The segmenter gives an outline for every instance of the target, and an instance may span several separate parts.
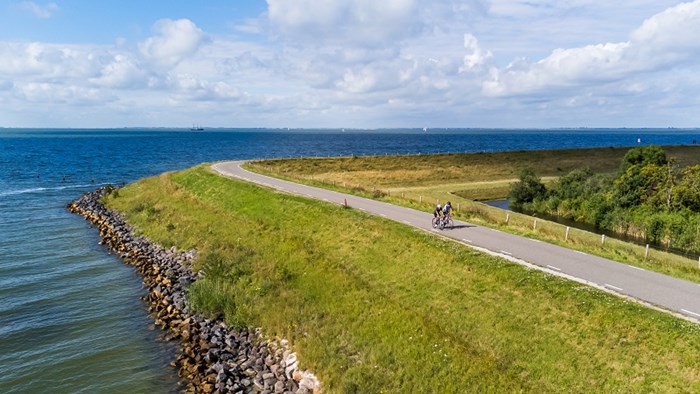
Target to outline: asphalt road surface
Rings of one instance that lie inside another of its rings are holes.
[[[700,322],[700,284],[675,278],[551,244],[456,220],[453,228],[440,231],[431,227],[432,214],[383,202],[299,184],[250,172],[240,168],[244,161],[230,161],[215,164],[211,167],[221,175],[237,178],[289,193],[338,204],[347,203],[350,207],[441,235],[495,255],[583,283],[587,284],[695,322]]]

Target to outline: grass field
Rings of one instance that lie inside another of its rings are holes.
[[[572,228],[567,238],[567,226],[513,212],[509,213],[474,200],[503,198],[522,167],[532,168],[547,183],[573,169],[587,166],[597,173],[615,173],[627,148],[601,148],[545,151],[525,151],[467,154],[325,158],[282,159],[251,162],[248,167],[256,171],[309,184],[379,199],[425,211],[432,211],[436,203],[450,200],[456,208],[455,216],[462,220],[561,245],[676,277],[700,283],[700,270],[697,256],[684,257],[651,248],[647,255],[646,247],[608,238],[603,245],[600,235]],[[663,149],[681,165],[700,164],[700,146],[670,146]]]
[[[700,392],[699,326],[587,287],[495,258],[397,223],[338,206],[281,193],[214,175],[204,166],[148,179],[127,186],[105,200],[108,205],[125,213],[127,221],[156,242],[181,249],[198,248],[197,269],[204,269],[207,275],[193,285],[188,297],[199,310],[224,314],[229,323],[262,327],[265,333],[290,339],[303,364],[320,377],[328,393],[592,392]]]
[[[510,183],[515,182],[521,169],[530,168],[547,182],[578,168],[589,167],[594,173],[616,173],[628,148],[598,148],[591,149],[540,150],[460,154],[313,158],[267,160],[255,163],[256,167],[272,173],[298,178],[306,178],[331,182],[348,187],[361,187],[365,189],[378,189],[392,194],[405,193],[429,195],[428,192],[436,188],[474,200],[484,200],[504,198],[508,191]],[[679,165],[700,164],[700,146],[669,146],[664,148],[669,156],[675,158]]]

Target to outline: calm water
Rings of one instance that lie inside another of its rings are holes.
[[[80,218],[67,212],[64,207],[71,200],[100,185],[124,183],[166,171],[182,169],[204,162],[228,159],[311,156],[407,154],[445,152],[466,152],[584,147],[633,146],[641,138],[641,144],[687,144],[700,139],[700,131],[666,130],[629,131],[625,130],[500,130],[403,131],[346,132],[320,131],[221,130],[198,132],[167,130],[24,130],[0,129],[0,372],[0,393],[173,392],[178,378],[168,365],[174,352],[173,346],[159,340],[160,332],[154,329],[139,296],[143,294],[140,278],[128,267],[98,244],[98,234]]]

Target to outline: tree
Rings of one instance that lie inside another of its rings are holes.
[[[673,210],[673,199],[674,189],[676,186],[679,172],[679,168],[674,158],[667,161],[666,167],[665,176],[663,182],[663,196],[666,208],[669,212]]]
[[[625,156],[616,177],[608,174],[594,174],[588,169],[578,169],[562,176],[548,192],[537,176],[529,168],[522,171],[518,182],[512,184],[508,197],[513,208],[562,216],[627,235],[643,238],[650,242],[681,249],[687,252],[700,252],[700,164],[680,169],[673,158],[668,158],[661,148],[650,146],[630,149]]]
[[[679,182],[673,190],[672,197],[674,206],[680,208],[686,208],[697,213],[700,213],[700,165],[695,165],[683,169],[681,173]]]
[[[592,224],[597,228],[607,228],[606,224],[610,222],[609,214],[614,211],[614,207],[603,193],[597,193],[586,199],[582,204],[582,211],[585,222]]]
[[[619,206],[627,208],[643,204],[648,204],[654,207],[669,210],[671,206],[671,195],[675,182],[674,170],[675,166],[674,162],[669,162],[664,151],[660,148],[655,146],[649,146],[630,149],[625,156],[620,168],[620,173],[613,183],[613,195]]]
[[[572,199],[582,196],[586,193],[586,182],[593,174],[589,168],[585,168],[583,169],[576,169],[561,177],[559,179],[551,189],[551,193],[563,200]]]
[[[663,166],[667,164],[667,159],[665,151],[658,146],[650,145],[651,146],[639,147],[630,149],[625,155],[621,164],[620,170],[620,174],[625,173],[630,166],[644,166],[648,164],[653,164],[659,166]]]
[[[531,203],[537,199],[543,199],[546,197],[547,191],[544,185],[536,175],[532,169],[526,168],[521,171],[519,177],[519,181],[512,184],[508,196],[509,201],[511,206],[517,209],[522,208],[524,204]]]

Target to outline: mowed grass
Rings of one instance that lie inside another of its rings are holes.
[[[106,200],[108,205],[125,213],[127,220],[156,242],[181,249],[198,248],[197,268],[207,272],[189,291],[190,300],[199,310],[212,314],[222,313],[231,324],[261,327],[266,334],[290,339],[304,367],[311,369],[323,382],[326,393],[602,392],[700,392],[699,326],[581,285],[495,258],[403,225],[334,205],[293,196],[217,176],[204,167],[148,178],[128,186]]]
[[[521,168],[532,168],[547,184],[573,169],[587,167],[598,173],[615,173],[628,148],[598,148],[589,149],[545,150],[463,154],[283,159],[262,160],[246,164],[254,171],[313,185],[351,193],[429,212],[433,210],[437,202],[452,201],[456,218],[480,225],[494,227],[513,233],[557,244],[668,275],[700,283],[700,270],[697,256],[684,257],[651,248],[648,254],[643,246],[608,238],[603,245],[600,235],[572,228],[566,238],[566,226],[489,206],[474,200],[483,200],[504,198],[512,182],[516,181]],[[686,146],[664,146],[663,150],[681,166],[700,164],[700,146]]]

